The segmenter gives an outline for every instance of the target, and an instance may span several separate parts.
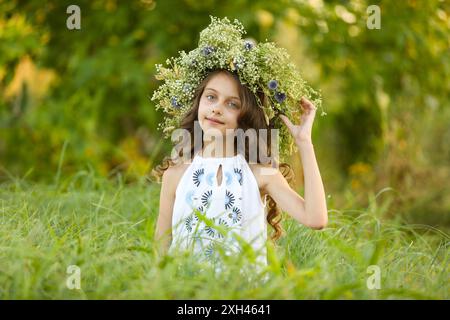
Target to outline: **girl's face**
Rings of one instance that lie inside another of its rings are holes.
[[[224,72],[220,72],[210,79],[206,85],[199,102],[198,119],[200,125],[204,133],[207,134],[209,129],[215,129],[216,131],[210,130],[215,134],[219,132],[224,136],[227,134],[226,129],[236,129],[238,125],[237,121],[241,108],[241,101],[239,95],[238,85],[233,77]],[[235,130],[231,130],[227,133],[231,133]],[[216,122],[211,120],[216,120]]]

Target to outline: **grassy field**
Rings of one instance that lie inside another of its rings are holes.
[[[243,265],[237,261],[229,261],[227,271],[218,276],[209,268],[197,273],[200,267],[188,257],[160,257],[152,242],[158,210],[159,186],[143,182],[127,185],[120,181],[108,181],[94,177],[88,172],[81,172],[70,179],[55,182],[51,185],[30,184],[23,180],[12,180],[0,185],[0,299],[7,299],[411,299],[449,299],[448,252],[449,236],[442,231],[423,225],[404,225],[399,221],[385,220],[380,217],[389,209],[388,202],[380,202],[380,197],[370,196],[370,206],[364,210],[340,211],[329,207],[329,225],[321,231],[311,230],[289,219],[284,220],[286,235],[274,246],[269,245],[269,267],[264,275],[242,277],[239,270]],[[374,265],[380,269],[380,289],[369,289],[368,278],[372,276],[369,266]],[[67,284],[73,273],[67,268],[72,265],[79,267],[81,288],[71,288]]]

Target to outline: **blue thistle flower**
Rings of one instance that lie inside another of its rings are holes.
[[[244,63],[244,59],[241,57],[236,57],[238,58],[234,58],[233,61],[234,68],[237,70],[243,67]]]
[[[272,90],[275,90],[277,88],[278,84],[276,80],[270,80],[268,83],[268,88]]]
[[[187,93],[190,92],[191,88],[192,87],[188,84],[185,84],[183,87],[183,92]]]
[[[250,41],[245,41],[244,46],[246,50],[251,50],[253,47],[253,43]]]
[[[280,92],[276,92],[275,95],[275,100],[279,103],[281,104],[286,98],[286,95],[284,93]]]
[[[180,102],[178,102],[176,97],[172,97],[171,102],[172,106],[176,108],[180,108],[181,106],[182,105],[178,103]]]
[[[211,46],[205,46],[202,50],[202,54],[205,56],[207,56],[214,52],[215,50],[215,48]]]
[[[191,59],[193,60],[189,61],[189,66],[193,68],[197,67],[197,60],[195,59]]]

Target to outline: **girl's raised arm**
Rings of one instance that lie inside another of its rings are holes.
[[[314,151],[313,145],[311,139],[312,126],[317,108],[307,99],[303,98],[300,103],[304,111],[302,116],[300,125],[295,125],[284,115],[280,116],[292,135],[296,143],[300,153],[303,166],[305,189],[305,199],[299,196],[295,191],[291,189],[283,175],[278,171],[267,180],[265,189],[278,205],[285,211],[301,223],[315,229],[320,229],[326,226],[328,219],[328,215],[324,188]]]

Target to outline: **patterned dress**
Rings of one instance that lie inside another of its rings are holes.
[[[197,153],[181,178],[176,190],[176,197],[173,210],[172,221],[172,241],[169,252],[180,249],[189,249],[207,261],[216,263],[220,261],[220,254],[232,255],[242,250],[242,240],[250,245],[256,255],[256,262],[263,266],[267,265],[266,239],[267,241],[266,204],[262,202],[257,182],[255,177],[243,155],[239,153],[233,157],[202,157]],[[220,186],[217,179],[218,170],[222,165],[222,177]]]

